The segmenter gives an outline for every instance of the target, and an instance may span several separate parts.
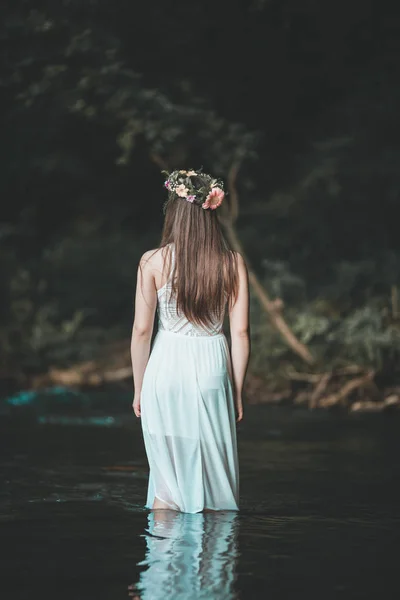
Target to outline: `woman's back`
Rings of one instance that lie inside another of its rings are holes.
[[[189,336],[204,336],[217,335],[221,333],[223,326],[224,314],[215,316],[210,326],[201,326],[189,321],[184,314],[178,314],[176,299],[173,297],[171,275],[170,275],[166,283],[157,290],[158,329]],[[174,243],[168,245],[171,251],[171,268],[170,272],[172,273],[175,261]]]

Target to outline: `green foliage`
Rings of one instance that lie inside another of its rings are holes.
[[[11,6],[5,19],[2,40],[9,50],[0,77],[6,100],[3,135],[5,176],[0,183],[2,197],[11,198],[2,215],[5,222],[0,239],[3,308],[0,317],[3,372],[44,369],[51,362],[62,364],[92,356],[98,345],[109,339],[128,336],[131,323],[132,296],[136,274],[134,266],[151,240],[151,225],[143,237],[143,218],[154,218],[158,200],[161,226],[162,187],[156,178],[164,161],[170,167],[191,163],[209,165],[212,171],[224,175],[233,161],[255,157],[256,133],[217,114],[209,97],[201,98],[194,91],[191,81],[176,74],[160,85],[152,85],[148,78],[129,64],[121,49],[121,43],[98,5],[95,19],[83,9],[74,9],[67,3],[50,7],[43,3],[32,9],[18,1]]]
[[[397,373],[400,356],[400,320],[393,312],[390,295],[390,285],[386,285],[386,294],[371,293],[371,282],[378,283],[380,279],[376,274],[369,275],[364,262],[348,264],[339,264],[335,270],[336,275],[329,285],[319,287],[319,296],[307,299],[307,283],[286,270],[281,262],[274,266],[269,260],[266,264],[270,272],[275,270],[275,275],[265,280],[265,285],[274,296],[273,290],[279,291],[279,296],[286,302],[285,317],[298,339],[308,346],[316,359],[318,368],[330,369],[350,364],[370,366],[378,370],[389,370]],[[303,367],[300,361],[294,357],[261,310],[256,299],[252,297],[251,324],[254,343],[252,365],[256,373],[263,374],[271,372],[278,376],[284,372],[289,362],[297,362],[298,369]],[[381,272],[381,281],[387,276],[389,281],[398,281],[398,270],[386,274]],[[296,297],[288,283],[294,284],[294,289],[301,289],[304,295]],[[364,277],[364,286],[360,288],[360,282]],[[360,303],[357,307],[356,300]]]
[[[2,114],[2,221],[0,230],[1,282],[0,340],[3,372],[34,370],[90,357],[105,340],[128,335],[136,264],[142,251],[157,244],[164,197],[160,170],[201,166],[224,179],[231,164],[242,161],[238,182],[240,204],[238,230],[247,253],[272,297],[284,299],[287,322],[318,359],[318,367],[354,362],[395,370],[399,350],[397,313],[389,300],[392,286],[400,286],[400,248],[396,212],[400,190],[398,136],[400,91],[397,60],[383,36],[379,56],[370,43],[371,32],[380,25],[366,18],[359,28],[359,16],[370,14],[362,0],[346,5],[346,20],[335,2],[257,1],[246,4],[214,2],[212,21],[200,5],[178,0],[174,12],[165,1],[142,5],[143,19],[129,20],[127,4],[110,19],[108,3],[35,3],[18,0],[9,3],[1,37],[4,48],[0,78],[4,102]],[[253,369],[265,376],[277,377],[294,358],[252,296]],[[350,58],[349,38],[357,51]],[[228,10],[231,26],[223,26]],[[315,58],[310,77],[310,56]]]
[[[104,236],[95,231],[91,236],[79,236],[63,237],[44,250],[42,254],[22,267],[11,253],[4,257],[1,266],[1,280],[7,293],[0,318],[1,345],[3,350],[1,367],[3,371],[19,369],[23,372],[41,371],[48,364],[68,365],[74,362],[93,358],[104,343],[129,337],[133,314],[133,302],[136,267],[146,242],[138,236],[133,242],[129,235],[111,234]]]
[[[328,335],[327,339],[328,343],[332,342],[343,347],[343,352],[348,359],[357,363],[370,365],[378,369],[396,368],[400,357],[400,324],[387,322],[384,312],[375,306],[366,306],[353,312],[340,322],[337,328]]]
[[[205,99],[197,96],[188,80],[173,80],[165,87],[152,87],[145,83],[143,75],[130,68],[122,58],[119,48],[119,41],[99,24],[85,28],[83,20],[70,20],[68,11],[31,11],[28,19],[14,14],[6,20],[6,36],[11,43],[17,36],[26,43],[29,39],[33,50],[29,58],[10,65],[8,76],[2,83],[14,91],[17,102],[16,110],[45,111],[47,119],[51,118],[55,124],[69,114],[75,115],[78,124],[80,119],[88,120],[102,127],[111,127],[115,132],[115,139],[120,151],[115,158],[118,165],[130,165],[134,149],[142,145],[148,154],[163,157],[171,165],[189,162],[194,158],[212,165],[215,171],[224,173],[233,161],[255,156],[256,134],[247,130],[243,125],[230,122],[217,114]],[[43,63],[43,48],[46,48],[46,64]]]

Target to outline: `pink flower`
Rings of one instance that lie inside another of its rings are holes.
[[[188,190],[184,184],[181,184],[175,188],[175,192],[178,196],[187,198]]]
[[[166,180],[164,184],[165,188],[169,189],[170,186],[169,181],[170,180]]]
[[[193,203],[196,198],[196,196],[194,195],[190,195],[186,197],[186,200],[192,203]]]
[[[225,194],[221,188],[217,187],[213,187],[207,197],[205,201],[202,205],[202,209],[209,209],[213,210],[220,206],[224,198]]]

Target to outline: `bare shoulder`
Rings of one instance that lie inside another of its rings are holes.
[[[156,248],[147,251],[143,254],[140,260],[140,265],[144,268],[148,270],[153,272],[162,270],[163,261],[163,257],[162,248]]]
[[[154,268],[155,264],[155,256],[158,251],[158,249],[152,249],[145,252],[144,252],[140,259],[140,264],[142,268],[150,269],[150,270]]]
[[[238,269],[240,271],[245,271],[247,270],[247,266],[245,260],[243,256],[240,252],[236,251],[233,251],[233,255],[234,254],[237,261]]]

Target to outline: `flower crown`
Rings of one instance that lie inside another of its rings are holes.
[[[204,209],[214,210],[220,206],[225,196],[222,180],[214,178],[200,170],[177,170],[170,173],[163,171],[167,178],[164,183],[164,187],[168,190],[170,197],[177,197],[200,206]],[[195,177],[199,177],[202,184],[200,187],[196,186],[199,180],[191,180]]]

